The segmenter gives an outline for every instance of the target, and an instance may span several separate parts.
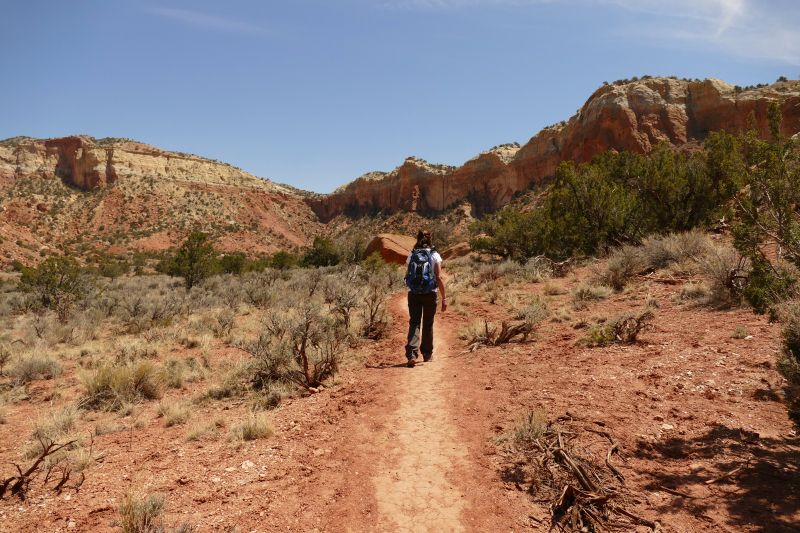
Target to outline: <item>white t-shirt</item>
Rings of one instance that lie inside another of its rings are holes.
[[[434,267],[435,269],[435,265],[442,262],[442,259],[438,252],[434,251],[431,254],[431,255],[433,262]],[[406,264],[410,264],[411,254],[409,254],[406,260]],[[433,289],[434,292],[438,292],[438,287],[437,287]],[[432,250],[429,248],[424,248],[430,252]]]

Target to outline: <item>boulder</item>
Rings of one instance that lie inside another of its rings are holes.
[[[386,263],[390,263],[405,264],[407,258],[416,243],[416,239],[412,237],[392,234],[378,234],[370,243],[365,253],[365,258],[375,252],[379,253]]]
[[[469,244],[466,242],[462,242],[451,247],[440,254],[443,260],[455,259],[456,258],[463,257],[469,254],[471,250]]]

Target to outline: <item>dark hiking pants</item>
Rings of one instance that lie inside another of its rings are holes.
[[[408,292],[409,328],[406,348],[406,358],[415,360],[418,354],[422,353],[424,358],[429,358],[433,351],[433,329],[434,317],[437,307],[437,292],[432,292],[425,294],[416,294]]]

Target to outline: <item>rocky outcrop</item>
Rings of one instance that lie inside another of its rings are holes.
[[[698,149],[709,133],[720,130],[735,133],[746,129],[749,115],[754,114],[758,129],[764,136],[768,136],[767,109],[772,100],[779,100],[783,113],[783,133],[791,136],[800,131],[800,84],[760,89],[737,93],[735,87],[716,79],[692,82],[668,78],[654,78],[624,85],[606,85],[597,90],[569,121],[542,130],[523,146],[507,145],[484,152],[457,168],[430,165],[421,159],[410,158],[391,173],[369,173],[325,196],[306,200],[321,220],[326,221],[346,210],[365,212],[381,209],[416,211],[442,210],[465,198],[476,208],[476,214],[505,205],[521,191],[551,179],[561,161],[587,162],[595,155],[608,150],[648,153],[655,144],[663,141],[676,148],[689,151]]]
[[[451,247],[441,253],[442,260],[449,260],[467,256],[471,251],[471,249],[468,242],[462,242]]]
[[[105,186],[125,177],[147,177],[267,190],[296,196],[297,191],[254,176],[232,166],[195,156],[166,151],[144,144],[129,141],[101,144],[86,136],[73,136],[63,138],[44,140],[26,139],[19,143],[8,144],[0,143],[0,179],[60,178],[85,190],[91,190]]]
[[[370,243],[365,253],[364,258],[368,257],[373,253],[378,252],[383,258],[385,262],[390,263],[405,264],[408,257],[416,243],[416,239],[406,236],[390,234],[378,234]]]

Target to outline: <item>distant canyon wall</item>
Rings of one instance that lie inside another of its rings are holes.
[[[85,190],[91,190],[108,185],[122,178],[130,176],[192,181],[213,184],[262,189],[294,195],[290,190],[267,180],[258,178],[235,167],[200,157],[165,151],[145,144],[133,142],[120,142],[110,146],[97,145],[92,138],[81,136],[71,136],[62,138],[22,142],[14,146],[0,143],[0,179],[60,178]]]
[[[736,93],[735,87],[716,79],[693,82],[667,78],[653,78],[621,86],[607,85],[598,89],[568,122],[544,129],[521,147],[508,145],[484,152],[457,168],[438,168],[412,157],[390,173],[374,173],[363,176],[328,195],[306,200],[323,223],[347,209],[364,212],[382,208],[412,211],[441,210],[466,197],[480,209],[497,209],[510,202],[518,192],[551,179],[561,161],[589,162],[594,155],[609,150],[647,153],[662,140],[677,149],[697,149],[710,132],[724,130],[730,134],[745,130],[749,115],[754,112],[758,127],[763,136],[768,136],[767,110],[771,101],[778,100],[784,113],[782,132],[790,136],[800,132],[800,85],[779,91],[772,87]]]

